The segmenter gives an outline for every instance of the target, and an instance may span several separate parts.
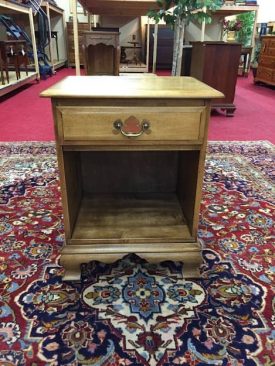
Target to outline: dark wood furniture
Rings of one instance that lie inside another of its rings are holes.
[[[242,66],[241,71],[241,75],[247,77],[248,77],[249,71],[250,71],[250,67],[252,51],[252,47],[242,47],[241,52],[241,64]]]
[[[68,61],[68,65],[71,66],[75,66],[75,55],[74,44],[73,27],[73,23],[71,22],[67,22],[67,39]],[[82,51],[83,37],[83,33],[86,31],[90,31],[89,23],[78,23],[78,27],[79,45],[79,51],[80,65],[84,65],[84,57]]]
[[[224,94],[224,98],[216,100],[212,105],[212,108],[220,109],[225,111],[227,116],[233,116],[236,109],[234,102],[236,84],[241,52],[241,44],[237,43],[215,42],[192,42],[193,49],[192,50],[192,57],[190,75],[200,80],[222,92]]]
[[[275,84],[275,36],[263,36],[262,39],[262,44],[260,54],[259,63],[256,76],[254,80],[256,82],[263,82],[274,86]]]
[[[88,75],[119,75],[120,54],[119,37],[119,32],[99,31],[91,31],[89,32],[83,32],[83,40],[82,49],[84,56],[84,63],[87,76]]]
[[[7,82],[9,82],[9,78],[8,69],[6,66],[5,62],[2,60],[1,51],[0,53],[0,67],[1,77],[1,81],[2,85],[5,85],[6,81],[5,83],[5,75],[6,75]],[[5,74],[4,73],[5,70]]]
[[[172,67],[173,51],[173,47],[174,33],[172,29],[166,25],[158,25],[158,35],[157,52],[156,65],[157,69],[171,69]],[[149,67],[152,67],[153,59],[154,35],[153,37],[154,31],[154,25],[150,25],[149,46]]]
[[[80,264],[92,260],[111,262],[128,253],[134,252],[150,261],[173,260],[184,260],[184,277],[199,276],[199,266],[202,262],[200,246],[197,235],[207,136],[211,99],[222,97],[221,93],[191,77],[147,77],[83,76],[74,77],[70,76],[43,92],[42,96],[52,98],[64,217],[66,247],[62,250],[61,263],[66,269],[65,279],[72,280],[80,279]]]
[[[0,47],[1,61],[2,59],[1,65],[1,69],[4,69],[6,74],[7,83],[9,83],[9,70],[14,69],[16,75],[16,79],[19,80],[21,76],[20,73],[20,69],[21,65],[24,65],[24,70],[28,76],[28,71],[27,66],[29,62],[28,60],[26,46],[26,41],[22,40],[5,40],[0,42]],[[4,80],[3,77],[3,72],[1,72],[2,85]]]

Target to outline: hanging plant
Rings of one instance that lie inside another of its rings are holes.
[[[214,11],[223,4],[223,0],[157,0],[158,10],[151,10],[147,15],[157,23],[159,23],[163,19],[166,24],[171,26],[174,31],[173,63],[172,64],[172,75],[180,75],[181,71],[182,57],[184,34],[186,25],[192,20],[196,20],[200,22],[204,21],[207,23],[211,23],[211,15],[208,11]]]

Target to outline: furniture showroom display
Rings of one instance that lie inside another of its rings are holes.
[[[15,70],[16,78],[18,81],[21,77],[22,66],[24,66],[24,71],[28,77],[28,71],[27,66],[29,62],[27,55],[26,41],[22,40],[6,40],[4,41],[0,41],[0,55],[2,63],[1,72],[1,81],[3,85],[10,82],[9,75],[9,67]],[[5,71],[6,81],[5,79],[3,71]]]
[[[1,43],[0,67],[1,74],[0,93],[0,97],[14,90],[18,89],[22,86],[35,80],[40,80],[39,70],[39,66],[37,54],[34,25],[34,16],[32,8],[20,3],[2,0],[0,0],[0,14],[15,19],[20,19],[20,20],[28,30],[28,34],[31,40],[31,46],[33,53],[33,61],[34,63],[30,69],[28,65],[29,61],[27,57],[26,46],[22,42],[25,40],[18,40],[21,44],[19,49],[14,43],[13,49],[17,51],[19,50],[20,55],[17,59],[11,55],[11,58],[8,57],[9,51],[9,46],[7,49],[7,43]],[[8,38],[4,28],[2,28],[1,37],[1,42],[16,41]],[[26,71],[26,64],[28,67],[28,72],[21,72],[21,70]],[[22,45],[24,51],[22,53]],[[17,65],[19,61],[20,66]],[[23,64],[24,68],[21,68]]]
[[[215,88],[224,94],[224,98],[216,100],[211,107],[226,111],[226,116],[233,116],[236,109],[234,102],[236,85],[241,54],[241,49],[242,47],[240,43],[233,43],[210,41],[205,42],[191,42],[192,46],[192,56],[190,73],[192,77],[196,78]]]
[[[77,281],[80,277],[80,264],[95,260],[106,262],[112,262],[129,253],[134,253],[150,261],[175,260],[184,262],[184,277],[199,277],[199,266],[202,260],[197,234],[207,139],[207,131],[212,98],[222,98],[222,93],[193,78],[187,77],[158,77],[70,76],[41,93],[42,97],[51,97],[55,124],[56,141],[64,216],[65,238],[66,244],[61,255],[61,263],[66,269],[64,279]]]
[[[68,55],[68,65],[71,66],[75,66],[75,57],[74,40],[73,27],[73,23],[71,22],[67,22],[67,39],[68,45],[67,43]],[[78,31],[79,49],[79,53],[80,65],[84,65],[84,56],[81,50],[82,50],[83,38],[83,33],[86,31],[90,31],[90,27],[89,23],[83,23],[79,22],[78,25]]]
[[[157,42],[157,46],[156,65],[157,69],[172,69],[173,53],[174,32],[172,28],[168,25],[161,24],[158,25]],[[153,59],[154,37],[154,24],[149,24],[149,63],[150,69],[153,64]],[[148,30],[148,25],[146,25],[146,33]],[[146,38],[146,49],[147,47],[147,40]]]
[[[257,74],[254,80],[256,82],[260,81],[274,86],[275,84],[275,34],[274,36],[268,35],[269,36],[264,36],[261,38],[262,44],[260,54],[258,67],[257,72]]]
[[[90,31],[88,32],[83,32],[83,38],[82,51],[84,55],[84,63],[85,67],[86,75],[119,75],[120,54],[119,37],[119,32],[107,31]]]

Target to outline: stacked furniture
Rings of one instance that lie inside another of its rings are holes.
[[[51,64],[54,70],[55,70],[63,66],[67,63],[67,47],[65,33],[65,28],[66,24],[65,19],[65,14],[63,9],[57,6],[50,2],[46,1],[42,1],[41,5],[43,9],[47,15],[49,26],[51,36],[49,46],[47,50],[47,54],[49,58]]]
[[[255,78],[255,82],[262,82],[266,83],[270,85],[275,85],[275,35],[273,36],[263,36],[262,39],[262,44],[260,54],[259,63],[257,71],[257,74]]]
[[[67,43],[68,55],[68,65],[71,66],[75,66],[75,55],[74,42],[73,27],[73,23],[71,22],[67,22],[67,39],[68,45]],[[79,55],[80,61],[80,65],[84,65],[84,56],[82,52],[81,53],[81,48],[83,43],[84,37],[84,32],[89,31],[90,31],[90,27],[89,23],[78,23],[78,32],[79,48],[80,52]]]
[[[20,56],[16,57],[13,56],[7,57],[10,49],[7,44],[8,39],[2,38],[0,64],[1,78],[0,89],[0,96],[2,96],[34,80],[39,80],[40,77],[39,72],[39,67],[37,55],[37,51],[34,27],[33,13],[32,8],[21,4],[8,1],[0,0],[0,11],[1,15],[5,15],[13,18],[18,17],[22,19],[28,20],[28,25],[30,30],[31,46],[33,53],[34,65],[28,70],[27,74],[20,74],[20,68],[18,64],[25,64],[25,71],[28,60],[25,51],[24,45],[20,39],[21,47],[18,43]],[[12,68],[16,71],[11,73],[10,63],[13,63]],[[24,51],[22,54],[22,44]],[[17,46],[13,48],[17,50]]]

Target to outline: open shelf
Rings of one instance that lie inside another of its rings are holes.
[[[188,201],[194,197],[196,186],[186,187],[187,181],[197,169],[196,164],[193,172],[186,159],[190,161],[198,157],[198,151],[78,151],[64,151],[64,156],[69,168],[70,174],[65,178],[73,183],[68,189],[68,195],[75,197],[71,206],[71,238],[68,244],[97,244],[102,242],[106,244],[125,243],[123,244],[154,243],[191,243],[195,241],[192,232],[192,223],[194,206]],[[73,182],[76,178],[81,184],[75,193]],[[189,193],[184,193],[185,186]]]
[[[14,72],[9,71],[9,76],[10,82],[5,84],[4,85],[0,83],[0,96],[2,96],[26,84],[34,80],[39,80],[39,74],[35,72],[29,71],[28,70],[28,75],[25,74],[25,71],[21,71],[21,75],[20,79],[16,80],[16,73]]]
[[[151,240],[149,242],[190,242],[192,239],[178,200],[176,194],[170,193],[147,193],[133,194],[121,193],[123,194],[111,195],[101,194],[85,196],[82,200],[77,220],[74,229],[72,237],[72,243],[78,240],[87,240],[91,243],[97,243],[103,241],[107,244],[110,243],[137,243],[141,241]]]
[[[229,16],[236,15],[246,12],[255,11],[257,11],[259,7],[258,5],[253,6],[239,5],[224,5],[217,10],[213,13],[225,16]]]
[[[120,65],[119,69],[120,73],[133,73],[140,72],[144,73],[148,72],[148,68],[147,67],[144,63],[138,64],[132,63],[126,64],[120,63]]]

